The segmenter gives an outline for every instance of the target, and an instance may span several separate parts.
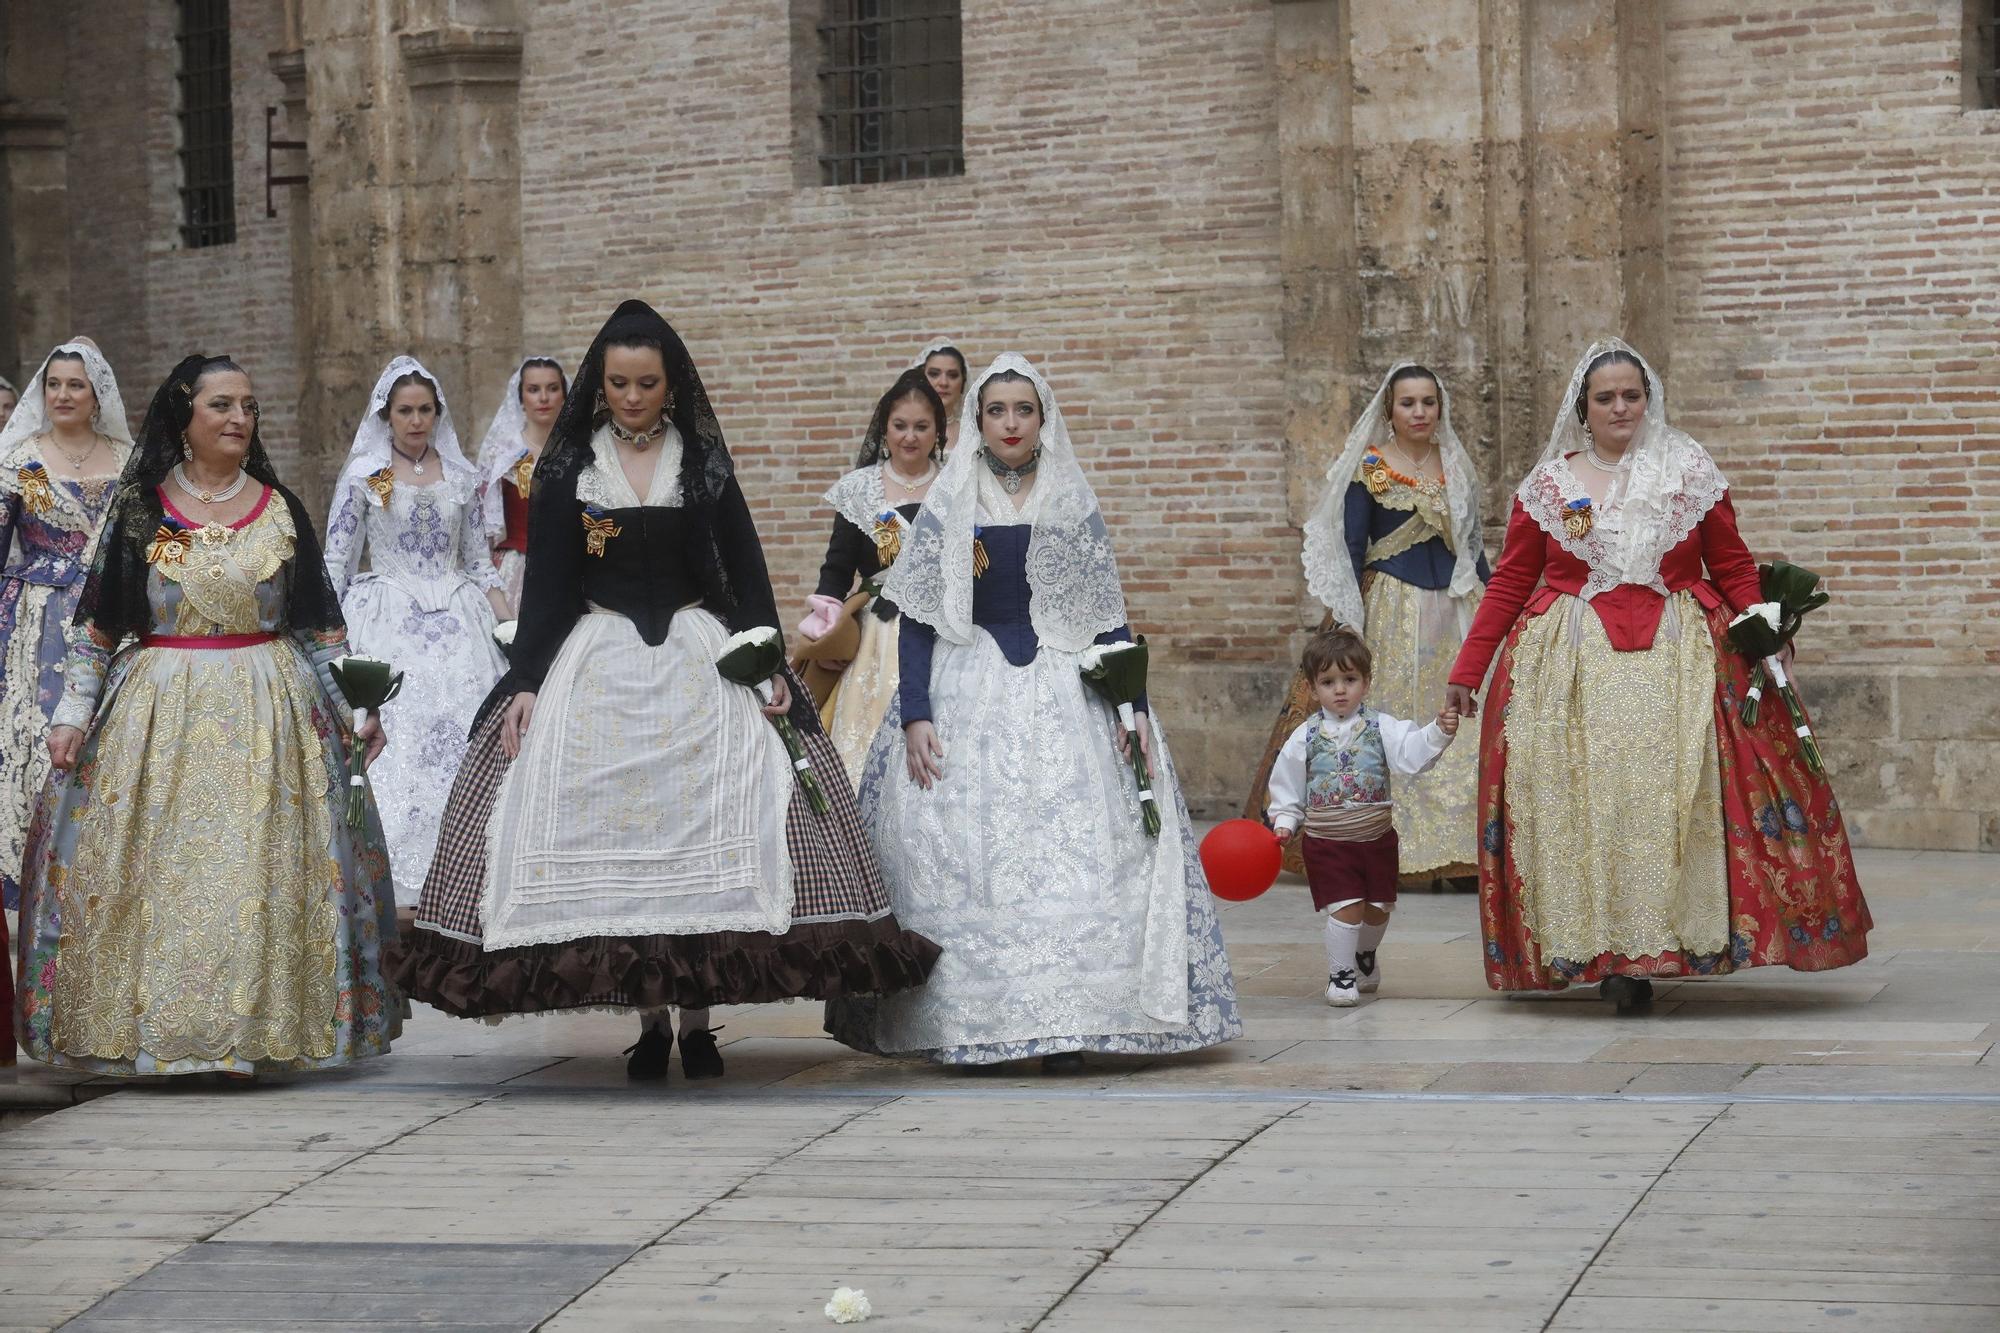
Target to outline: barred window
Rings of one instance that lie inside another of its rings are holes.
[[[228,0],[179,0],[179,78],[181,238],[188,249],[232,243],[235,239],[233,162],[233,122],[230,56],[230,17]]]
[[[825,186],[961,175],[963,171],[960,6],[957,0],[823,0],[820,25],[820,178]]]
[[[1976,110],[2000,110],[2000,0],[1968,0],[1965,6],[1963,79],[1965,108]]]

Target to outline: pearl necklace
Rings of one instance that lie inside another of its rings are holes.
[[[886,483],[894,485],[907,494],[912,494],[928,485],[936,478],[939,470],[935,462],[931,462],[925,474],[913,482],[905,480],[886,459],[884,465],[884,479]]]
[[[631,431],[622,427],[615,419],[609,422],[609,428],[614,437],[640,452],[644,452],[664,437],[668,423],[667,417],[663,416],[654,426],[642,431]]]
[[[249,474],[240,467],[232,484],[218,491],[211,491],[200,488],[188,479],[182,464],[175,464],[169,473],[181,489],[204,504],[213,505],[225,503],[241,492],[247,482]]]

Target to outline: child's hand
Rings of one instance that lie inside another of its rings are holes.
[[[1274,828],[1273,832],[1281,849],[1289,848],[1299,838],[1302,826],[1288,828]]]
[[[1439,714],[1437,720],[1440,729],[1449,737],[1455,736],[1458,729],[1460,716],[1457,710],[1449,708]]]

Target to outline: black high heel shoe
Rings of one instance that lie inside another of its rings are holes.
[[[661,1022],[648,1026],[638,1041],[623,1052],[630,1056],[627,1067],[628,1078],[635,1081],[653,1081],[665,1079],[669,1075],[672,1036],[665,1024]]]

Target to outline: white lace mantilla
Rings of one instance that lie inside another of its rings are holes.
[[[824,495],[823,500],[841,516],[865,533],[871,533],[878,515],[891,508],[887,502],[879,464],[872,464],[844,474]]]
[[[1601,508],[1592,502],[1593,524],[1583,537],[1572,536],[1564,522],[1571,503],[1590,498],[1565,457],[1539,464],[1517,493],[1528,515],[1567,552],[1587,565],[1590,572],[1578,596],[1587,601],[1619,584],[1634,583],[1667,595],[1659,569],[1664,556],[1688,536],[1727,491],[1726,480],[1703,448],[1685,435],[1679,435],[1674,458],[1681,470],[1680,483],[1647,505],[1643,524],[1635,529],[1635,501],[1620,498]]]

